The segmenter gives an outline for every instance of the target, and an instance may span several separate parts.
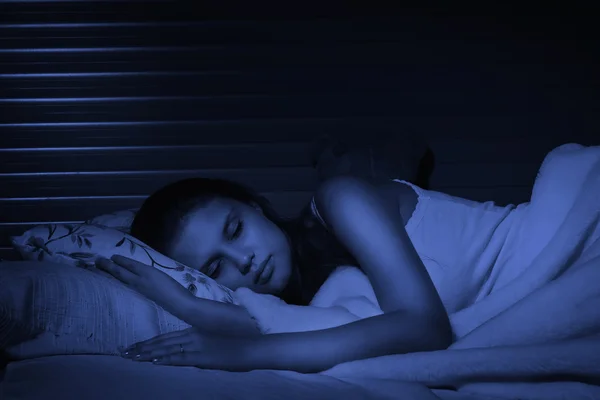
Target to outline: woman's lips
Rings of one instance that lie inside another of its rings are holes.
[[[269,256],[260,266],[256,273],[254,280],[255,284],[263,284],[267,283],[270,279],[273,272],[273,264],[271,261],[272,256]]]

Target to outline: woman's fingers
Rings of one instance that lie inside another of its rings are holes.
[[[169,347],[183,345],[183,344],[187,345],[188,351],[193,349],[189,346],[192,342],[188,336],[184,335],[179,336],[162,339],[162,340],[149,343],[137,344],[132,348],[128,350],[129,357],[136,357],[141,354],[150,353],[154,350]],[[180,351],[180,347],[177,347],[177,350]]]
[[[102,258],[99,258],[96,262],[96,267],[108,273],[124,283],[128,284],[132,284],[138,279],[137,275],[115,263],[110,260]]]
[[[185,353],[176,352],[160,357],[152,359],[153,364],[159,365],[180,366],[190,366],[208,369],[215,369],[236,372],[249,371],[257,368],[248,363],[241,360],[237,357],[233,358],[229,356],[222,354],[222,352],[209,350],[198,352],[183,352]]]
[[[175,353],[168,354],[163,356],[152,359],[152,362],[157,365],[184,366],[190,366],[203,367],[206,362],[204,359],[203,353],[199,352],[189,352],[179,353],[175,352]]]
[[[150,281],[158,275],[155,274],[164,274],[164,273],[141,262],[126,257],[115,255],[110,258],[112,259],[100,258],[97,259],[96,264],[98,268],[107,272],[116,278],[127,284],[132,286],[138,290]]]
[[[149,271],[147,270],[151,267],[148,265],[133,259],[119,255],[114,255],[110,258],[112,262],[133,273],[137,275],[141,275],[145,271]]]
[[[169,355],[184,354],[187,352],[192,352],[192,347],[195,347],[189,342],[185,343],[167,343],[163,345],[159,346],[154,346],[151,348],[147,348],[143,351],[133,357],[129,357],[136,361],[153,361]],[[197,352],[198,348],[194,351]]]
[[[248,371],[257,368],[256,360],[248,355],[252,345],[253,351],[258,351],[254,348],[257,343],[254,339],[245,339],[237,337],[227,337],[206,335],[196,330],[193,334],[188,335],[172,336],[141,348],[142,352],[138,354],[132,354],[129,358],[135,361],[150,361],[157,365],[190,366],[212,369],[219,369],[231,371]]]
[[[182,330],[174,331],[165,334],[159,335],[144,341],[136,343],[134,346],[139,346],[151,344],[155,343],[160,342],[166,339],[184,337],[192,334],[194,329],[195,328],[190,328]]]
[[[192,341],[190,337],[193,328],[189,328],[187,329],[178,331],[174,331],[166,334],[156,336],[148,340],[136,343],[123,351],[123,355],[129,358],[134,357],[142,352],[152,349],[167,345],[181,343],[188,343]]]

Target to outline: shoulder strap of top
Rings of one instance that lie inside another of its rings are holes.
[[[311,211],[314,217],[320,222],[323,227],[327,228],[327,224],[326,223],[320,214],[317,207],[316,202],[314,197],[312,197],[311,200],[310,205]]]

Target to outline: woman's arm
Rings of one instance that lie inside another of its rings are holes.
[[[203,329],[190,329],[168,333],[136,344],[124,351],[123,356],[136,361],[151,361],[163,365],[193,366],[211,369],[220,369],[239,372],[260,369],[292,370],[304,373],[313,373],[322,371],[344,362],[392,354],[397,354],[418,351],[430,351],[447,347],[448,343],[442,335],[436,334],[445,328],[443,321],[423,320],[419,317],[399,310],[374,317],[361,320],[334,328],[308,332],[250,336],[239,335],[235,336],[208,333]]]
[[[304,372],[321,371],[343,362],[391,354],[436,350],[446,348],[451,344],[452,332],[447,314],[439,296],[422,262],[410,240],[397,211],[384,204],[373,187],[354,178],[344,177],[327,182],[318,192],[316,197],[317,207],[328,226],[356,259],[369,278],[384,314],[331,329],[309,332],[267,335],[261,338],[255,353],[251,354],[252,362],[261,368],[288,369]]]
[[[189,324],[211,333],[225,334],[232,336],[257,336],[261,334],[256,322],[251,316],[245,308],[233,304],[225,303],[189,296],[186,299],[185,304],[170,312]]]
[[[244,370],[262,369],[291,370],[304,373],[316,373],[333,367],[341,363],[393,354],[403,354],[412,352],[433,351],[447,348],[450,344],[450,337],[444,333],[447,328],[445,321],[426,318],[403,311],[395,311],[377,316],[364,319],[334,328],[307,332],[274,334],[261,336],[244,353],[246,358],[240,361],[246,366]]]

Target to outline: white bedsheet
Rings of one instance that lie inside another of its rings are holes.
[[[9,365],[4,381],[0,386],[0,398],[4,400],[35,400],[48,399],[73,400],[189,400],[227,399],[262,400],[328,400],[338,398],[348,400],[389,400],[401,398],[429,400],[437,398],[422,385],[397,381],[359,380],[353,384],[332,377],[283,371],[258,371],[237,373],[182,367],[160,366],[132,361],[115,356],[97,355],[71,355],[46,357],[22,361]]]
[[[385,377],[340,378],[319,374],[303,374],[285,371],[258,371],[237,373],[181,367],[157,366],[150,363],[138,363],[115,356],[99,355],[72,355],[43,357],[10,364],[0,388],[0,400],[36,400],[49,399],[72,400],[227,400],[232,399],[255,400],[329,400],[333,399],[358,400],[496,400],[504,399],[559,400],[600,399],[600,387],[578,382],[513,382],[501,383],[487,382],[464,385],[460,390],[446,389],[430,389],[425,384],[394,379],[390,373]],[[511,366],[504,361],[503,368],[507,369]]]

